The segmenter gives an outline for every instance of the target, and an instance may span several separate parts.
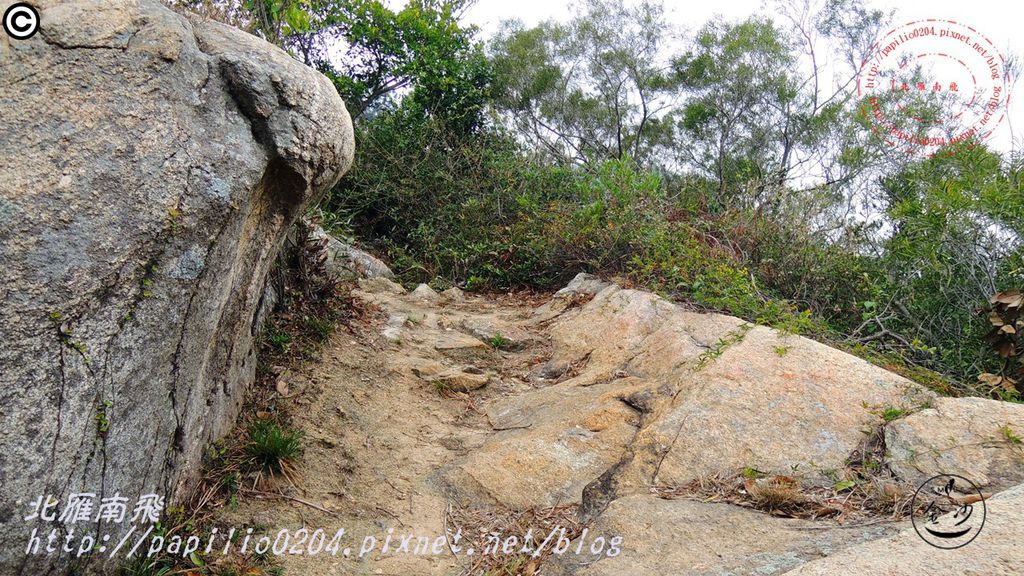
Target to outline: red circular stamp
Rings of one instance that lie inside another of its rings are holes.
[[[871,129],[890,146],[904,153],[927,157],[952,150],[951,145],[962,143],[970,148],[991,137],[995,129],[1005,119],[1010,99],[1010,79],[1005,60],[991,41],[976,29],[950,20],[929,19],[910,22],[889,30],[873,46],[862,66],[858,80],[858,94],[861,112]]]

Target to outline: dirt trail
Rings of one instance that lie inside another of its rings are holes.
[[[305,432],[305,450],[290,481],[278,478],[257,498],[247,489],[239,506],[222,508],[213,522],[222,529],[256,526],[273,542],[281,529],[346,531],[335,553],[278,557],[288,576],[378,575],[588,575],[693,573],[778,574],[850,546],[895,534],[905,517],[916,487],[890,471],[902,461],[889,455],[900,420],[885,421],[878,407],[903,407],[903,424],[926,417],[934,394],[905,379],[815,341],[749,324],[735,317],[697,312],[642,291],[627,289],[582,274],[549,299],[467,296],[455,290],[440,295],[423,286],[410,293],[382,278],[363,280],[354,295],[369,310],[348,330],[338,331],[318,361],[285,377],[278,391],[292,425]],[[500,533],[503,553],[485,554],[486,533]],[[1007,413],[986,425],[995,435],[1003,421],[1016,422],[1024,415]],[[936,443],[909,440],[907,452],[919,453]],[[445,535],[462,535],[458,551],[446,550]],[[564,527],[564,548],[545,538]],[[950,435],[950,425],[940,422],[930,434]],[[997,462],[1019,462],[1008,447]]]
[[[244,499],[236,509],[220,511],[216,523],[222,527],[264,525],[272,539],[279,529],[324,528],[329,538],[340,528],[347,530],[338,555],[284,556],[278,559],[288,575],[327,576],[345,574],[458,574],[471,564],[471,558],[456,559],[453,555],[380,554],[381,548],[390,531],[396,547],[401,533],[434,538],[455,530],[445,518],[450,506],[467,505],[446,492],[438,470],[482,444],[494,431],[482,409],[489,401],[532,389],[526,372],[546,357],[547,340],[530,319],[535,302],[465,295],[450,291],[443,296],[428,292],[400,293],[395,285],[379,280],[365,282],[355,296],[381,310],[352,331],[340,330],[323,352],[322,360],[290,378],[293,425],[305,433],[305,449],[297,468],[294,486],[280,481],[270,488],[295,499]],[[365,536],[375,536],[379,542],[375,551],[358,558]],[[351,557],[342,557],[347,547]]]

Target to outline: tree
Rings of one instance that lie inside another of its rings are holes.
[[[348,0],[346,9],[338,17],[341,24],[336,34],[347,47],[344,57],[337,61],[322,56],[317,64],[337,85],[354,118],[358,118],[378,104],[405,90],[412,90],[424,109],[449,117],[481,114],[490,78],[490,68],[480,46],[474,40],[475,28],[463,28],[458,21],[464,11],[471,3],[467,0],[412,0],[399,11],[393,11],[377,0]]]
[[[393,95],[412,91],[424,111],[444,117],[466,129],[471,129],[481,123],[491,75],[490,67],[479,44],[474,40],[475,28],[461,26],[458,20],[474,0],[411,0],[399,10],[393,10],[380,0],[168,0],[174,5],[189,8],[247,30],[286,49],[309,66],[315,67],[332,79],[343,98],[353,119],[357,121],[366,113],[392,100]]]
[[[657,150],[671,143],[673,126],[667,118],[673,107],[676,87],[669,74],[667,53],[673,32],[665,19],[661,4],[645,1],[631,7],[608,0],[587,0],[569,23],[546,22],[528,30],[518,23],[508,23],[491,45],[496,77],[494,86],[496,105],[513,128],[553,158],[585,165],[595,165],[602,160],[632,158],[642,164],[656,164]]]
[[[307,32],[316,25],[312,22],[314,11],[322,11],[322,3],[318,0],[164,0],[173,8],[183,8],[252,33],[280,46],[284,46],[292,39]]]
[[[786,204],[802,204],[805,194],[830,197],[837,206],[844,199],[842,190],[857,173],[850,157],[844,155],[846,144],[859,129],[854,118],[857,73],[887,15],[864,7],[861,0],[828,0],[821,6],[811,0],[778,1],[775,20],[756,16],[734,24],[715,18],[696,33],[691,49],[673,63],[687,98],[679,123],[687,144],[681,147],[682,163],[716,180],[717,194],[711,200],[711,206],[743,206],[771,214],[786,210]]]
[[[677,76],[689,97],[678,122],[690,145],[683,147],[684,161],[713,177],[718,184],[718,194],[712,203],[719,206],[735,200],[748,182],[777,180],[782,171],[788,137],[786,111],[792,108],[799,95],[794,81],[789,72],[793,67],[794,58],[781,32],[770,19],[753,17],[734,26],[719,19],[709,22],[697,34],[693,49],[674,62]]]

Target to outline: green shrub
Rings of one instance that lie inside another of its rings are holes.
[[[258,420],[250,424],[248,431],[249,439],[246,445],[246,451],[251,463],[261,470],[268,472],[279,472],[300,454],[303,434],[299,431],[285,429],[275,422],[266,420]]]

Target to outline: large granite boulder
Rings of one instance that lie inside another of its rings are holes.
[[[918,485],[939,474],[956,474],[969,479],[988,493],[1006,489],[1024,481],[1024,405],[981,398],[938,398],[932,407],[896,421],[886,427],[885,436],[890,466],[899,476],[912,483]]]
[[[255,314],[262,298],[267,273],[287,231],[304,207],[335,183],[352,162],[354,143],[350,119],[332,84],[282,51],[250,35],[210,21],[186,18],[151,0],[70,1],[35,0],[41,16],[41,32],[26,41],[0,37],[0,270],[0,335],[0,404],[4,405],[0,441],[0,574],[56,573],[54,557],[24,557],[31,530],[100,528],[115,536],[122,527],[26,522],[36,497],[49,494],[65,505],[71,492],[95,493],[96,502],[118,493],[131,501],[150,492],[167,498],[168,506],[198,467],[203,447],[231,428],[254,370]]]
[[[538,389],[492,403],[486,413],[499,432],[461,461],[453,472],[458,486],[474,486],[493,499],[511,508],[581,503],[588,514],[599,511],[608,501],[633,493],[646,493],[651,485],[684,485],[704,477],[735,475],[748,468],[771,474],[796,474],[806,485],[830,485],[862,443],[885,423],[880,414],[890,407],[909,412],[931,404],[935,395],[911,381],[816,341],[749,324],[735,317],[694,312],[650,293],[580,278],[536,311],[532,320],[551,333],[552,355],[538,372],[560,374]]]
[[[959,548],[951,549],[937,548],[925,540],[912,528],[905,528],[897,535],[849,547],[836,554],[810,562],[786,573],[793,576],[829,576],[837,574],[859,574],[873,576],[917,576],[922,574],[978,576],[1010,576],[1024,573],[1024,555],[1021,551],[1021,542],[1024,537],[1024,485],[1018,485],[985,501],[986,520],[975,534],[975,539]],[[943,517],[948,526],[953,520],[947,519],[957,512],[951,512]],[[975,504],[975,513],[982,509]],[[971,521],[977,527],[977,521]]]
[[[742,575],[775,576],[813,560],[834,554],[848,547],[888,536],[899,530],[891,524],[875,525],[852,528],[821,524],[810,520],[772,517],[753,510],[721,503],[708,503],[689,500],[665,500],[652,495],[633,495],[614,501],[590,526],[583,550],[591,553],[573,554],[579,545],[578,540],[568,547],[569,552],[553,556],[546,572],[555,576],[635,576],[666,574],[693,576],[714,575]],[[613,538],[622,538],[616,554],[609,545],[602,555],[593,552],[597,537],[610,544]]]

